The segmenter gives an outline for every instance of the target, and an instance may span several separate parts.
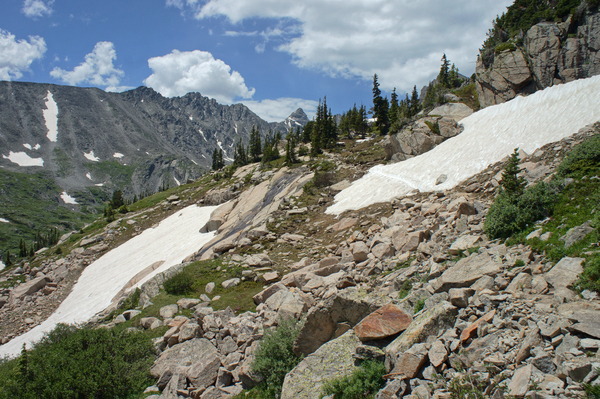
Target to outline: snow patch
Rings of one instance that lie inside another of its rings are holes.
[[[32,146],[29,144],[25,144],[27,143],[23,144],[23,146],[27,149],[32,150]]]
[[[177,178],[173,177],[177,185],[177,186],[181,186],[181,184]]]
[[[0,218],[0,222],[5,223],[10,223],[10,221],[6,219],[2,218]]]
[[[99,183],[95,184],[95,186],[101,187],[104,186],[104,183]]]
[[[233,162],[233,159],[227,156],[227,154],[226,150],[224,150],[222,146],[222,142],[217,140],[218,147],[223,151],[223,158],[226,162],[227,161]]]
[[[31,347],[31,343],[39,341],[45,333],[50,331],[59,323],[73,324],[86,322],[90,318],[110,305],[113,299],[135,276],[157,262],[164,261],[162,265],[144,277],[130,289],[134,289],[154,276],[181,262],[207,243],[215,236],[214,232],[208,233],[198,232],[208,221],[211,214],[217,207],[200,207],[192,205],[177,212],[164,220],[155,228],[150,228],[118,247],[110,251],[85,268],[70,294],[47,320],[27,333],[16,338],[4,345],[0,346],[0,357],[6,356],[13,357],[18,356],[24,343]]]
[[[119,158],[119,159],[124,157],[124,154],[116,152],[116,153],[113,154],[114,159],[115,158]]]
[[[46,126],[48,130],[47,137],[52,142],[56,142],[58,135],[58,124],[57,126],[58,118],[58,107],[55,101],[54,101],[52,93],[49,90],[45,98],[46,110],[43,110],[43,114],[45,121]]]
[[[4,155],[3,156],[4,159],[7,159],[14,163],[18,164],[20,166],[43,166],[45,161],[41,158],[33,158],[24,152],[14,152],[10,151],[8,156]]]
[[[0,271],[4,269],[5,267],[5,263],[4,265],[3,261],[0,260]]]
[[[205,136],[202,130],[200,129],[199,128],[199,132],[202,136],[205,141],[208,142],[208,141]]]
[[[64,203],[67,204],[71,204],[76,205],[78,204],[75,198],[71,197],[67,192],[63,191],[60,196]]]
[[[88,173],[90,172],[86,173],[86,177],[90,180],[93,180],[90,173]]]
[[[94,155],[94,151],[93,150],[88,153],[83,153],[84,157],[91,161],[97,162],[101,160],[100,159]]]
[[[450,189],[508,155],[517,147],[530,154],[547,143],[558,141],[575,133],[582,127],[600,120],[600,75],[548,88],[525,97],[518,97],[506,103],[488,107],[462,120],[465,129],[461,134],[444,142],[429,152],[399,163],[374,166],[367,174],[337,195],[334,204],[327,209],[325,213],[338,215],[347,210],[355,210],[377,203],[389,201],[396,197],[405,195],[417,188],[422,192]],[[442,174],[449,176],[443,184],[435,185],[436,180]]]
[[[192,160],[191,161],[196,165],[198,165],[196,161]]]
[[[193,116],[189,116],[189,120],[192,121],[193,121]]]

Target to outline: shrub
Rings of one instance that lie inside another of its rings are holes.
[[[326,382],[323,388],[324,395],[333,395],[333,399],[354,399],[373,398],[376,393],[385,385],[385,381],[382,376],[386,374],[386,369],[383,363],[373,360],[368,360],[361,363],[360,367],[353,372],[350,376],[346,376],[341,378]]]
[[[600,136],[596,135],[586,140],[572,149],[559,166],[557,170],[557,175],[565,177],[572,173],[578,169],[585,169],[590,166],[599,165],[600,163]]]
[[[581,274],[577,283],[577,287],[581,290],[587,289],[593,291],[600,292],[600,255],[596,254],[585,262],[584,270]]]
[[[509,42],[505,42],[500,44],[495,47],[495,54],[499,54],[504,51],[507,50],[511,51],[511,52],[516,50],[516,46],[513,43]]]
[[[298,155],[301,156],[305,156],[309,154],[309,150],[307,146],[301,145],[298,150]]]
[[[286,374],[296,366],[302,358],[293,352],[293,344],[299,333],[302,323],[290,318],[291,319],[281,320],[275,330],[265,330],[264,336],[255,354],[255,358],[251,366],[252,371],[260,375],[264,378],[261,388],[274,396],[280,392]]]
[[[531,224],[552,214],[553,205],[557,198],[561,186],[555,183],[548,184],[542,182],[525,190],[522,195],[516,198],[509,197],[505,191],[500,192],[488,212],[484,225],[484,230],[490,239],[500,238],[507,238],[526,229]]]
[[[63,398],[125,398],[140,393],[153,382],[148,370],[153,362],[155,354],[151,340],[142,333],[118,332],[113,329],[78,328],[74,326],[59,325],[48,334],[32,349],[28,351],[23,350],[20,358],[2,367],[11,366],[8,370],[4,368],[4,377],[0,383],[0,397],[29,399],[38,398],[56,399]]]
[[[175,295],[184,295],[191,292],[194,281],[193,277],[190,273],[186,271],[182,271],[169,279],[163,283],[163,287],[168,294]]]

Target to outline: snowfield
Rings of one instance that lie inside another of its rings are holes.
[[[43,158],[34,158],[30,157],[27,153],[23,152],[16,152],[10,151],[8,156],[3,155],[3,158],[11,161],[12,162],[17,164],[22,167],[33,166],[43,166],[44,162]]]
[[[427,153],[395,164],[375,166],[364,176],[336,195],[334,204],[327,209],[325,213],[338,215],[347,210],[355,210],[377,203],[390,201],[396,197],[405,195],[416,189],[422,192],[450,189],[508,155],[517,147],[529,154],[547,143],[558,141],[575,133],[582,127],[600,120],[600,75],[539,91],[527,97],[518,97],[506,103],[486,108],[462,120],[465,130],[457,136],[446,141]],[[442,173],[448,176],[443,184],[435,185],[436,180]]]
[[[64,203],[67,204],[72,204],[77,205],[78,203],[75,198],[71,197],[67,192],[63,191],[60,196]]]
[[[181,262],[188,256],[194,253],[214,237],[214,233],[200,233],[199,231],[208,221],[212,212],[218,207],[200,207],[192,205],[177,212],[164,220],[155,228],[151,228],[104,255],[85,268],[71,293],[48,319],[27,333],[12,340],[7,344],[0,346],[0,358],[4,356],[14,357],[18,355],[24,343],[28,345],[41,339],[45,333],[50,331],[59,323],[73,324],[86,322],[93,316],[108,307],[114,298],[136,275],[157,262],[163,261],[162,265],[135,284],[130,289],[137,287],[155,275]]]
[[[58,107],[53,97],[52,93],[48,90],[45,100],[46,109],[43,112],[43,118],[44,116],[46,126],[48,130],[47,137],[51,142],[56,142],[58,137],[58,127],[57,123],[58,119]]]

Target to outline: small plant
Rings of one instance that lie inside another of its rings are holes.
[[[525,262],[521,259],[517,259],[514,264],[514,267],[520,267],[525,266]]]
[[[279,395],[286,374],[296,366],[302,358],[293,352],[293,344],[299,333],[303,323],[291,318],[280,321],[276,329],[272,330],[265,330],[264,336],[255,354],[255,358],[251,366],[252,371],[262,376],[264,380],[258,388],[268,394],[268,397],[274,397]]]
[[[299,147],[298,152],[298,156],[305,156],[309,154],[309,150],[307,146],[302,145],[302,146]]]
[[[403,299],[409,294],[412,289],[412,280],[408,279],[403,282],[400,290],[398,295],[399,297],[399,299]]]
[[[584,265],[584,270],[581,274],[577,283],[578,289],[583,290],[587,289],[593,291],[600,293],[600,254],[596,254],[587,260]]]
[[[164,288],[167,293],[173,295],[183,295],[191,292],[194,281],[193,276],[186,271],[182,271],[169,279],[163,283]]]
[[[589,384],[583,384],[583,387],[586,393],[586,398],[589,399],[600,399],[600,384],[597,384],[593,385],[588,383]],[[596,369],[596,373],[600,373],[600,369]]]
[[[516,50],[516,46],[512,43],[510,42],[506,42],[498,45],[495,49],[495,53],[496,55],[501,53],[502,52],[507,50],[511,51],[511,52]]]
[[[414,307],[414,312],[417,313],[421,311],[424,308],[425,304],[425,299],[419,299],[416,303]]]
[[[360,366],[351,375],[329,381],[325,383],[321,397],[332,394],[334,399],[354,399],[373,398],[376,393],[385,385],[385,381],[382,376],[387,372],[384,363],[373,360],[362,361]]]

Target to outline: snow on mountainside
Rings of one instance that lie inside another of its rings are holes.
[[[526,97],[518,97],[506,103],[486,108],[460,121],[465,127],[464,132],[422,155],[391,165],[379,165],[371,169],[369,173],[338,194],[333,205],[326,210],[327,214],[340,214],[347,210],[356,210],[375,203],[385,202],[415,190],[428,191],[449,189],[508,155],[517,147],[530,154],[543,145],[554,141],[558,141],[575,133],[584,126],[600,120],[600,75],[590,78],[548,88]],[[436,185],[437,178],[443,174],[448,175],[444,184]]]
[[[200,207],[193,205],[175,213],[163,221],[155,228],[148,229],[117,248],[109,252],[85,268],[72,292],[61,304],[54,314],[37,327],[0,347],[0,357],[18,355],[24,343],[28,345],[41,339],[44,333],[51,331],[59,323],[73,324],[87,322],[92,316],[108,307],[119,292],[133,279],[146,270],[151,270],[157,262],[163,262],[160,266],[151,271],[134,284],[131,288],[138,286],[155,275],[179,263],[213,238],[214,232],[202,233],[198,232],[207,222],[212,212],[216,207]]]

